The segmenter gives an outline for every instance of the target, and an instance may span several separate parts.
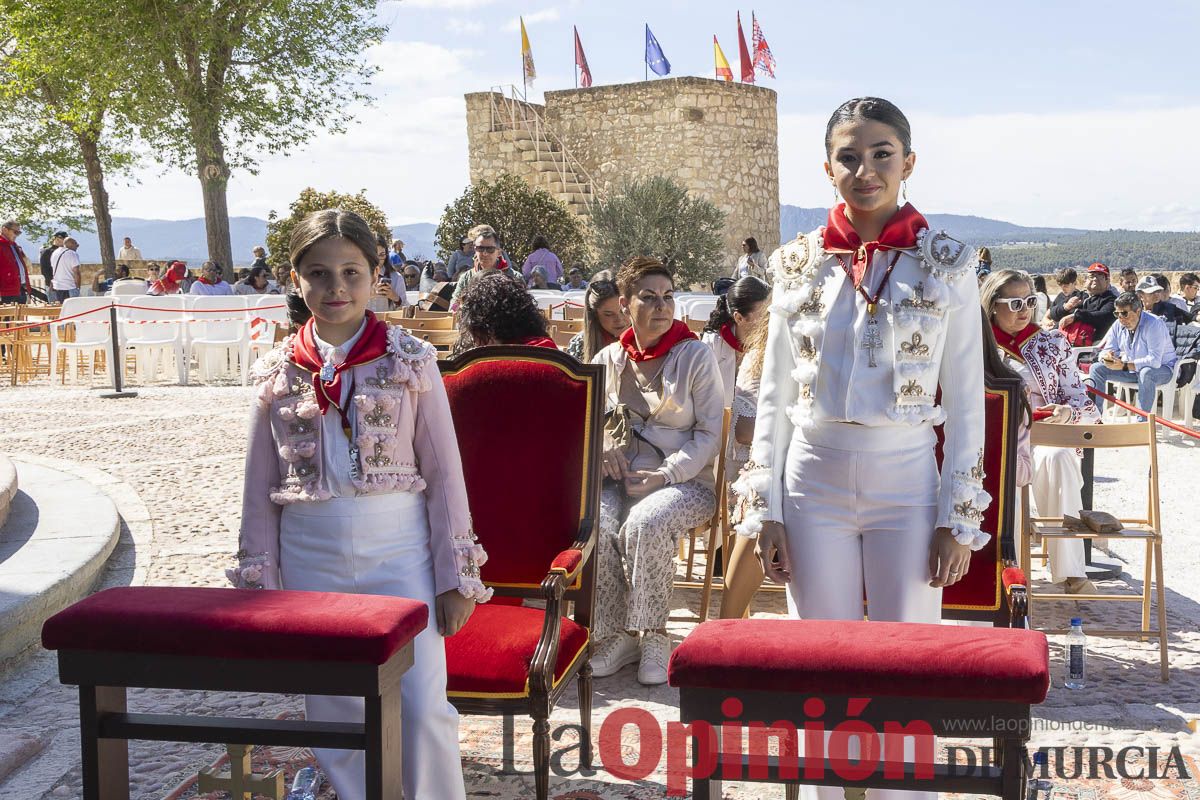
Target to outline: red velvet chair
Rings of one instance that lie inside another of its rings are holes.
[[[943,619],[989,621],[998,627],[1026,627],[1027,607],[1026,583],[1024,575],[1017,565],[1015,544],[1016,518],[1016,460],[1019,418],[1021,413],[1019,398],[1023,388],[1019,380],[999,378],[987,386],[985,397],[984,487],[993,499],[985,513],[982,528],[993,536],[987,545],[973,553],[967,577],[943,591]],[[941,434],[939,427],[939,463]]]
[[[596,542],[601,472],[603,401],[603,367],[583,364],[557,349],[488,345],[440,363],[460,447],[474,529],[489,558],[481,573],[485,583],[496,591],[492,601],[478,606],[466,626],[446,641],[449,699],[462,713],[492,715],[529,714],[533,719],[536,797],[543,800],[548,796],[550,745],[548,715],[573,679],[577,683],[581,720],[586,739],[581,748],[581,767],[591,768],[591,700],[590,631],[594,592],[593,550]],[[520,606],[522,597],[544,600],[545,609]],[[573,603],[573,615],[564,616],[564,602]]]

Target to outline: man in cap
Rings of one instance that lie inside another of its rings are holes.
[[[49,244],[41,249],[39,256],[40,268],[47,288],[49,288],[53,277],[53,270],[51,260],[53,254],[56,249],[61,246],[68,235],[67,231],[59,231],[54,233],[52,238]]]
[[[1084,287],[1088,295],[1081,299],[1073,298],[1065,303],[1059,311],[1063,315],[1056,321],[1060,330],[1066,331],[1073,323],[1080,323],[1091,326],[1093,330],[1093,341],[1099,341],[1114,323],[1114,304],[1116,299],[1109,290],[1110,278],[1109,270],[1104,264],[1097,262],[1089,266],[1086,273]]]
[[[1190,316],[1167,299],[1167,293],[1154,275],[1145,275],[1139,281],[1136,287],[1136,292],[1145,310],[1149,313],[1163,319],[1166,323],[1187,324],[1190,320]]]

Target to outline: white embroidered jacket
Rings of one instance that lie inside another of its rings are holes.
[[[465,596],[485,602],[492,594],[479,577],[487,556],[472,531],[466,489],[453,420],[433,347],[397,326],[389,325],[387,354],[350,370],[354,388],[347,412],[355,437],[353,486],[359,495],[399,492],[424,493],[430,530],[436,594],[456,589]],[[255,363],[251,373],[257,387],[257,403],[251,417],[240,538],[242,567],[227,573],[235,585],[258,584],[266,588],[279,588],[279,536],[282,505],[324,501],[332,497],[322,477],[325,438],[310,372],[296,365],[292,357],[292,336]]]
[[[983,513],[992,499],[983,488],[984,394],[981,323],[972,249],[942,232],[922,231],[915,249],[877,253],[868,275],[881,275],[894,256],[896,265],[881,295],[877,316],[878,348],[870,350],[855,337],[852,364],[831,364],[822,350],[831,306],[849,279],[836,256],[823,251],[823,228],[782,245],[771,257],[774,287],[751,459],[735,487],[740,494],[757,493],[754,506],[737,530],[744,535],[756,535],[764,519],[783,522],[784,469],[794,428],[827,421],[814,414],[814,397],[832,373],[851,377],[847,393],[848,421],[874,426],[946,424],[936,526],[950,528],[958,541],[978,550],[991,537],[980,530]],[[877,366],[864,369],[872,357]],[[940,386],[941,404],[935,400]]]

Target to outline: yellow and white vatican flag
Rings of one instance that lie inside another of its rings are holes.
[[[522,64],[523,64],[523,82],[527,86],[533,82],[536,77],[536,73],[529,38],[522,17],[520,20]]]

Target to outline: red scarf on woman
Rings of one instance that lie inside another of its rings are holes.
[[[719,330],[720,335],[723,340],[738,353],[742,353],[744,349],[742,343],[733,332],[731,323],[724,323]]]
[[[632,325],[621,336],[619,341],[631,360],[637,362],[649,361],[665,356],[677,344],[685,340],[698,338],[683,321],[675,320],[669,330],[652,346],[643,351],[638,349]]]
[[[929,227],[925,218],[909,202],[900,208],[885,224],[877,241],[863,243],[847,217],[845,204],[841,203],[830,210],[824,234],[824,250],[833,253],[854,253],[851,270],[855,286],[859,286],[875,252],[910,249],[916,246],[918,232]]]
[[[341,380],[343,373],[358,365],[377,359],[387,353],[387,324],[380,320],[370,311],[365,311],[366,326],[363,332],[342,363],[334,366],[334,378],[327,382],[321,380],[320,374],[324,361],[315,342],[314,318],[310,318],[296,335],[293,345],[293,362],[298,366],[312,373],[312,379],[318,405],[322,414],[326,413],[331,403],[336,406],[340,402],[342,385]]]
[[[1039,327],[1032,323],[1015,334],[1009,334],[993,323],[992,330],[998,345],[1006,352],[1019,360],[1025,361],[1020,349],[1030,338],[1038,332]]]
[[[521,341],[519,344],[536,347],[544,347],[557,349],[557,346],[554,341],[550,338],[542,336],[533,336]]]

